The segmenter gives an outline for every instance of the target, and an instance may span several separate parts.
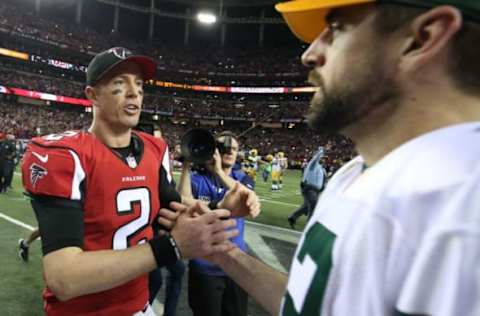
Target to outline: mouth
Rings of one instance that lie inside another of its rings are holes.
[[[319,90],[324,86],[324,82],[323,78],[317,71],[313,70],[311,70],[308,76],[308,78],[307,82],[311,85],[315,87]]]
[[[123,109],[127,114],[131,115],[135,115],[139,113],[141,109],[142,108],[138,105],[134,104],[128,104],[124,106]]]

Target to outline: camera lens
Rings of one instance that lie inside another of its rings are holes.
[[[212,134],[209,131],[201,129],[193,129],[186,133],[182,139],[181,143],[181,147],[182,155],[188,160],[194,163],[203,163],[207,161],[212,158],[215,148],[215,141]]]

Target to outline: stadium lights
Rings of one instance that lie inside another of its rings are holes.
[[[214,14],[205,12],[201,12],[197,14],[197,18],[200,23],[205,24],[213,24],[217,21],[217,17]]]

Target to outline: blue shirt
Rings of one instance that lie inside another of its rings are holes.
[[[221,200],[227,191],[223,186],[220,180],[209,172],[207,171],[200,172],[194,171],[191,175],[192,194],[197,199],[208,202]],[[190,265],[195,267],[198,270],[208,275],[220,276],[224,276],[225,274],[219,267],[201,259],[194,259],[190,261]],[[253,180],[241,170],[232,170],[230,177],[246,186],[248,188],[253,190],[255,184]],[[236,227],[240,234],[236,237],[230,240],[237,245],[240,249],[245,250],[246,246],[244,239],[244,218],[237,218],[236,221],[237,222]]]
[[[309,162],[307,166],[305,167],[303,175],[302,182],[312,185],[321,190],[324,185],[325,175],[325,171],[323,167],[319,162],[322,157],[323,157],[324,153],[323,148],[317,152]]]

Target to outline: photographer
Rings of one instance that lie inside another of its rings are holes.
[[[211,206],[216,205],[222,198],[227,190],[241,190],[254,188],[254,181],[240,169],[234,169],[239,147],[238,142],[232,132],[224,132],[216,135],[216,149],[212,160],[206,163],[205,168],[198,168],[189,175],[189,162],[184,163],[182,174],[179,185],[179,192],[183,195],[189,195],[206,202]],[[247,316],[247,293],[225,274],[219,267],[201,259],[194,259],[189,262],[189,287],[188,291],[189,303],[194,316],[205,315],[213,316],[230,315]],[[244,218],[239,218],[236,224],[240,235],[230,240],[243,250],[247,249],[243,238],[244,230]]]

